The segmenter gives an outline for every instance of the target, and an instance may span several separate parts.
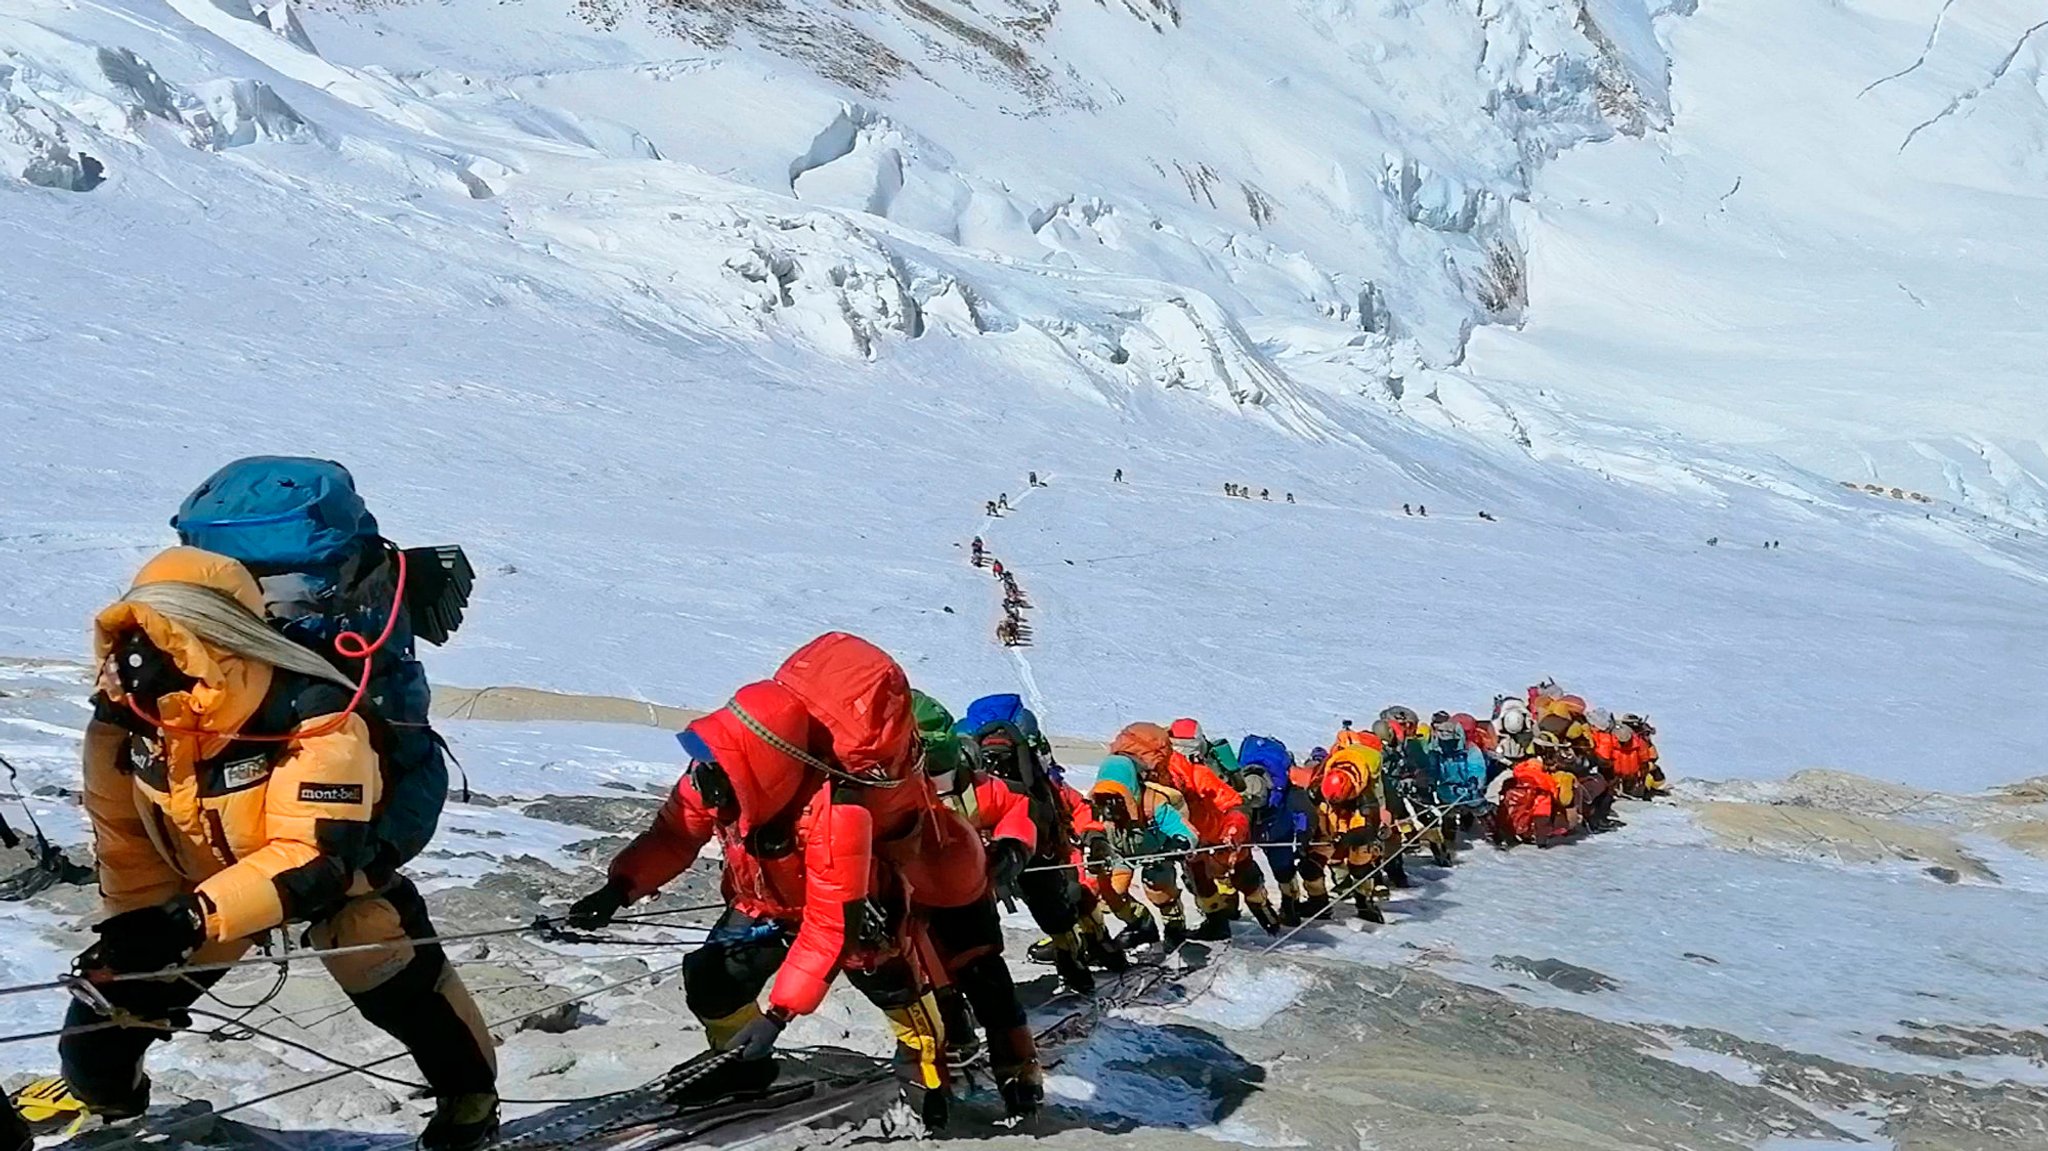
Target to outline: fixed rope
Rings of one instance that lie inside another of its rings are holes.
[[[93,1001],[99,997],[91,990],[96,984],[152,979],[180,978],[257,966],[275,966],[280,979],[251,1005],[229,1003],[208,990],[207,995],[231,1009],[250,1014],[273,1001],[282,987],[283,977],[290,963],[325,957],[533,933],[544,934],[547,927],[568,921],[565,917],[542,917],[524,926],[446,934],[418,939],[411,938],[331,948],[297,948],[280,955],[262,955],[223,963],[178,965],[154,971],[111,975],[97,981],[74,975],[0,989],[0,996],[59,990]],[[669,922],[666,917],[724,908],[723,902],[613,917],[613,921],[676,930],[709,931],[708,925]],[[101,1020],[95,1023],[0,1036],[0,1045],[68,1036],[135,1024]],[[585,937],[574,941],[648,947],[649,941]]]
[[[1376,877],[1400,857],[1405,849],[1405,842],[1399,850],[1391,851],[1373,868],[1362,875],[1351,879],[1342,890],[1329,896],[1332,907],[1346,899],[1361,886]],[[1261,955],[1271,954],[1302,931],[1321,920],[1323,916],[1306,919],[1273,941],[1261,951]],[[1432,807],[1428,822],[1438,821],[1451,806]],[[1426,822],[1418,820],[1419,825]]]
[[[409,1049],[396,1052],[240,1102],[137,1132],[126,1137],[98,1145],[94,1151],[117,1151],[144,1146],[147,1140],[265,1103],[390,1063],[410,1055]],[[629,976],[530,1010],[487,1023],[487,1028],[493,1030],[552,1012],[571,1004],[580,1003],[632,984],[662,977],[681,970],[685,963],[679,962]],[[563,1100],[558,1102],[581,1102],[585,1100]]]

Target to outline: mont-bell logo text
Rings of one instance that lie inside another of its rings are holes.
[[[364,785],[356,784],[301,782],[298,791],[298,801],[310,803],[358,805],[364,800]]]

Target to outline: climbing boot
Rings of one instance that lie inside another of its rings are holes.
[[[1329,910],[1330,902],[1327,894],[1314,894],[1305,896],[1301,902],[1300,909],[1301,918],[1306,922],[1324,916]]]
[[[434,1114],[418,1140],[419,1151],[474,1151],[497,1141],[499,1131],[499,1101],[495,1093],[475,1093],[444,1097],[437,1100]]]
[[[1036,1116],[1043,1106],[1045,1094],[1038,1069],[1034,1067],[1029,1075],[1007,1078],[998,1085],[1003,1100],[1006,1114],[1009,1118],[1026,1119]]]
[[[1027,959],[1031,962],[1041,964],[1054,964],[1057,950],[1055,943],[1050,937],[1041,939],[1030,945],[1027,951]]]
[[[1282,896],[1280,907],[1280,922],[1289,928],[1299,926],[1302,921],[1302,911],[1300,899],[1291,894],[1286,894]]]
[[[1385,924],[1383,911],[1373,897],[1361,891],[1353,896],[1354,907],[1359,917],[1364,920],[1377,924]]]
[[[1096,982],[1093,974],[1076,951],[1066,950],[1057,950],[1054,955],[1053,962],[1061,980],[1071,991],[1081,995],[1092,995],[1096,988]]]
[[[0,1115],[0,1151],[33,1151],[34,1137],[26,1122],[13,1107],[10,1101]]]
[[[1079,936],[1082,958],[1090,965],[1114,973],[1123,973],[1129,969],[1129,960],[1115,941],[1099,930],[1081,932]]]
[[[1151,916],[1147,916],[1126,926],[1115,938],[1114,945],[1126,953],[1136,948],[1159,942],[1161,937],[1158,926]]]
[[[1276,935],[1280,932],[1281,921],[1269,904],[1262,902],[1248,903],[1248,909],[1255,920],[1268,935]]]
[[[1231,938],[1231,916],[1226,912],[1219,912],[1205,916],[1193,931],[1188,933],[1190,938],[1208,942],[1226,941]]]
[[[150,1094],[150,1080],[142,1075],[130,1092],[120,1098],[88,1103],[76,1094],[67,1080],[60,1076],[39,1079],[24,1086],[13,1098],[14,1108],[32,1135],[73,1134],[95,1119],[105,1122],[115,1122],[138,1117],[146,1111]]]
[[[1407,874],[1403,858],[1399,855],[1395,855],[1390,861],[1385,873],[1394,888],[1407,889],[1411,886],[1411,882]]]
[[[939,989],[934,995],[938,1008],[951,1061],[962,1066],[973,1059],[981,1050],[981,1036],[964,995],[956,985]]]

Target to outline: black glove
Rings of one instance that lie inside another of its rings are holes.
[[[617,912],[629,903],[626,881],[612,876],[602,888],[583,897],[571,905],[566,918],[571,926],[586,930],[602,927],[610,923]]]
[[[1015,839],[1002,839],[996,841],[992,847],[990,857],[990,872],[993,889],[998,896],[1006,898],[1014,896],[1017,884],[1027,865],[1029,854],[1024,845]]]
[[[767,1058],[771,1055],[786,1023],[773,1008],[746,1023],[727,1043],[724,1050],[736,1053],[741,1061],[753,1061]]]
[[[1098,831],[1089,833],[1084,837],[1083,846],[1084,854],[1090,873],[1098,875],[1107,875],[1111,870],[1111,847],[1107,834]]]
[[[403,862],[400,857],[398,848],[381,838],[376,844],[370,859],[361,869],[363,875],[373,889],[381,889],[388,884]]]
[[[1339,847],[1352,851],[1360,850],[1372,846],[1380,837],[1376,830],[1364,828],[1354,828],[1340,834],[1337,841]]]
[[[125,974],[152,972],[184,962],[205,940],[204,921],[196,896],[184,893],[160,905],[123,912],[93,926],[100,939],[77,957],[76,968],[89,976],[95,973]]]

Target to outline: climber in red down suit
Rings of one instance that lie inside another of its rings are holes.
[[[857,636],[828,632],[792,655],[771,679],[742,686],[726,706],[695,721],[679,737],[691,763],[651,825],[612,861],[606,886],[576,902],[569,917],[577,926],[602,926],[622,907],[651,894],[689,868],[714,836],[723,848],[722,891],[728,906],[703,946],[685,959],[685,997],[714,1050],[739,1054],[689,1086],[691,1096],[707,1098],[764,1090],[777,1075],[773,1046],[790,1020],[815,1011],[840,972],[889,1018],[897,1041],[895,1064],[905,1099],[928,1127],[944,1126],[950,1096],[945,1036],[933,992],[951,980],[972,1000],[1016,998],[1000,954],[1001,934],[979,835],[939,802],[922,769],[907,678],[892,658]],[[1028,1051],[1028,1090],[1004,1092],[1013,1112],[1034,1111],[1043,1097],[1035,1051]]]

